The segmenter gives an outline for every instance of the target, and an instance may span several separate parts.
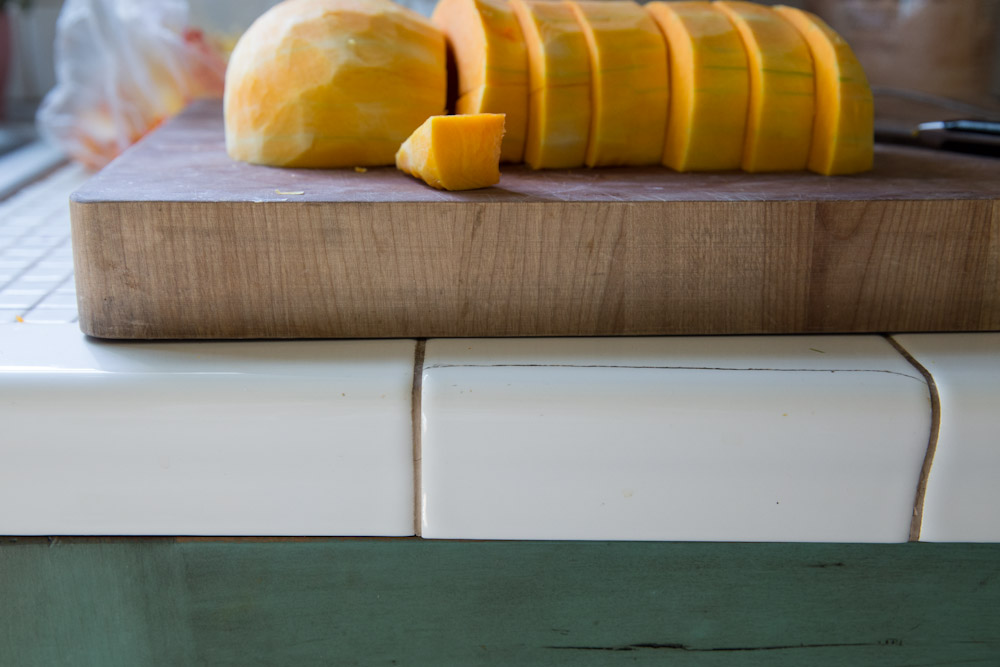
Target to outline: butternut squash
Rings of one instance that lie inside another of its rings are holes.
[[[647,3],[646,8],[664,34],[668,45],[670,69],[670,104],[662,161],[664,165],[678,171],[703,171],[739,169],[742,161],[748,111],[749,79],[747,55],[739,34],[723,12],[708,2],[656,2]]]
[[[793,171],[805,169],[809,157],[815,108],[815,80],[811,54],[805,41],[791,24],[770,8],[748,2],[726,0],[714,3],[726,13],[740,34],[747,52],[750,68],[749,112],[741,167],[748,172]]]
[[[529,117],[524,159],[534,169],[583,167],[586,154],[591,115],[590,88],[591,84],[589,54],[586,38],[571,8],[562,2],[539,2],[528,0],[511,0],[511,5],[520,23],[526,43],[529,61]]]
[[[232,158],[258,164],[294,167],[348,167],[392,164],[398,147],[427,117],[444,112],[446,89],[445,36],[420,15],[388,0],[286,0],[258,18],[236,44],[227,70],[224,100],[227,151]]]
[[[586,38],[589,54],[591,78],[591,114],[585,163],[588,167],[655,164],[660,162],[666,126],[668,95],[667,53],[664,39],[655,23],[641,6],[629,0],[593,0],[567,3],[573,10]]]
[[[395,157],[397,167],[407,173],[423,180],[432,187],[449,190],[465,190],[486,187],[496,184],[500,179],[499,166],[504,128],[504,114],[474,114],[464,115],[434,116],[426,120],[400,147]]]
[[[501,158],[502,162],[520,162],[523,158],[528,112],[528,66],[527,53],[521,29],[517,19],[507,3],[502,0],[440,0],[433,11],[432,21],[445,35],[456,61],[458,78],[458,98],[455,111],[460,114],[503,113],[506,119]]]
[[[808,168],[818,173],[827,175],[856,173],[870,170],[873,165],[874,141],[874,114],[873,97],[864,71],[847,42],[814,14],[790,7],[778,6],[774,10],[795,27],[806,41],[812,53],[816,76],[816,111]]]

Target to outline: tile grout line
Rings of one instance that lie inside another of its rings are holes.
[[[28,274],[43,261],[47,261],[58,248],[64,244],[70,241],[71,237],[67,236],[47,249],[39,256],[31,260],[29,264],[18,271],[12,274],[11,278],[5,283],[0,284],[0,292],[2,292]]]
[[[791,372],[810,373],[883,373],[897,375],[915,380],[923,383],[924,378],[892,370],[878,369],[849,368],[845,369],[827,368],[784,368],[750,367],[694,366],[668,366],[613,364],[570,364],[548,363],[486,363],[482,364],[464,363],[449,364],[441,363],[425,367],[429,369],[444,368],[561,368],[655,370],[691,370],[747,372]]]
[[[63,285],[70,281],[74,277],[74,273],[72,271],[63,278],[57,284],[47,291],[44,295],[40,297],[32,304],[28,307],[22,315],[27,315],[31,313],[43,302],[51,296]]]
[[[920,537],[927,485],[936,452],[939,437],[941,420],[940,397],[936,383],[930,371],[918,361],[892,336],[886,336],[886,340],[917,370],[922,374],[928,386],[931,404],[931,422],[927,448],[922,465],[914,499],[914,504],[909,533],[909,542],[918,542]]]
[[[412,448],[414,493],[414,534],[417,538],[421,536],[423,506],[422,481],[422,454],[421,441],[422,419],[422,379],[426,345],[427,339],[418,339],[415,346],[414,367],[411,400]]]
[[[29,227],[23,228],[21,233],[11,239],[10,243],[0,249],[0,256],[4,255],[7,251],[13,249],[20,241],[38,236],[38,230],[54,223],[60,223],[63,215],[67,211],[57,208],[42,215],[32,224]],[[59,240],[55,245],[60,245],[70,238],[68,233],[61,236]],[[65,232],[69,231],[68,219],[67,221]],[[4,224],[0,219],[0,227]]]

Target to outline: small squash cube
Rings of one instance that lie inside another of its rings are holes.
[[[504,133],[505,114],[482,113],[463,115],[431,116],[402,144],[395,157],[398,168],[438,189],[464,190],[488,187],[500,181],[499,165],[501,146]]]

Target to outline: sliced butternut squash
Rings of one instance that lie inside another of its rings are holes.
[[[811,54],[805,41],[792,25],[769,7],[741,1],[725,1],[714,3],[725,12],[738,30],[746,49],[750,66],[750,87],[748,121],[741,168],[749,172],[792,171],[805,169],[809,157],[815,108],[815,80]]]
[[[287,0],[259,16],[237,43],[227,68],[224,101],[226,144],[230,157],[252,163],[294,167],[347,167],[391,164],[401,142],[430,115],[443,113],[446,93],[445,42],[443,34],[420,15],[388,0]]]
[[[678,171],[703,171],[739,169],[742,161],[748,111],[749,81],[748,62],[743,42],[735,28],[723,12],[708,2],[656,2],[645,5],[647,10],[662,30],[668,45],[670,69],[670,95],[669,114],[662,159],[664,165]]]
[[[529,0],[511,0],[511,5],[519,21],[525,38],[529,60],[529,118],[524,160],[533,169],[583,167],[586,154],[590,123],[590,67],[588,46],[583,31],[570,7],[562,2],[537,2]]]
[[[774,10],[791,23],[805,39],[812,53],[816,76],[816,111],[808,169],[826,175],[859,173],[870,170],[873,165],[874,143],[874,114],[873,97],[864,70],[846,41],[814,14],[790,7],[778,6]]]
[[[588,167],[655,164],[660,162],[666,126],[668,94],[667,54],[664,39],[655,23],[640,5],[629,0],[593,0],[567,3],[573,10],[583,30],[588,45],[591,76],[591,114],[585,163]]]
[[[501,155],[502,162],[520,162],[523,158],[528,112],[528,67],[527,52],[519,22],[507,3],[500,0],[439,0],[432,15],[432,22],[443,31],[455,57],[458,77],[458,99],[456,109],[458,114],[503,113],[506,117],[506,126]]]
[[[504,127],[504,114],[473,114],[464,115],[434,116],[428,119],[401,145],[395,157],[398,168],[438,189],[463,190],[487,187],[500,181],[499,165]]]

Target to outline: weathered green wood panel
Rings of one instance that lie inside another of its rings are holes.
[[[828,665],[1000,665],[1000,545],[862,545],[526,542],[447,542],[359,539],[292,541],[61,540],[53,545],[35,540],[5,540],[0,550],[0,665],[311,665],[608,665],[619,664],[819,666]]]
[[[189,606],[186,597],[184,562],[168,542],[98,543],[22,540],[15,544],[5,537],[0,548],[0,665],[89,665],[194,664],[195,657],[186,616]]]

